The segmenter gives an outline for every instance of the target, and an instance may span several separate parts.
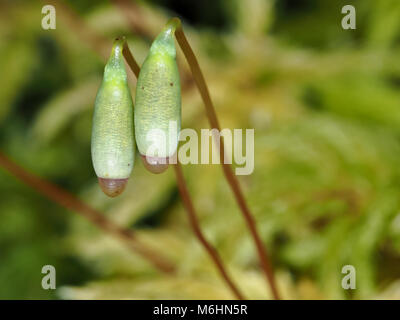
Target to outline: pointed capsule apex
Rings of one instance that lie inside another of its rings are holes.
[[[121,80],[126,81],[126,74],[123,56],[123,48],[126,41],[124,36],[115,39],[112,47],[110,56],[106,64],[105,69],[104,78],[107,80],[117,79]]]
[[[158,35],[153,42],[150,48],[150,53],[157,54],[166,54],[175,59],[176,55],[176,50],[175,46],[174,37],[175,27],[170,25],[167,25]]]
[[[100,186],[102,190],[107,196],[111,197],[115,197],[121,194],[124,190],[126,186],[128,179],[116,179],[98,178],[98,181]]]
[[[124,36],[119,36],[121,37],[118,37],[114,40],[111,52],[110,59],[115,58],[120,59],[118,58],[122,58],[122,54],[124,43],[125,45],[126,40]]]
[[[168,167],[168,158],[160,157],[153,157],[149,156],[141,155],[142,160],[144,165],[147,170],[153,173],[158,174],[159,174],[165,171]]]

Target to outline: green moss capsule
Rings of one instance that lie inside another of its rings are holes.
[[[113,198],[123,192],[134,165],[134,155],[135,145],[133,129],[133,105],[129,87],[127,81],[127,76],[124,64],[122,52],[125,39],[116,39],[113,45],[110,57],[105,67],[103,80],[97,94],[93,119],[91,150],[94,169],[99,179],[99,183],[104,193]]]
[[[181,123],[181,94],[179,74],[176,59],[176,52],[174,40],[174,27],[167,25],[154,41],[140,71],[136,89],[135,108],[134,112],[135,118],[135,135],[139,151],[145,163],[146,168],[155,173],[159,173],[165,170],[168,165],[168,159],[174,155],[177,149],[178,143],[178,139]]]

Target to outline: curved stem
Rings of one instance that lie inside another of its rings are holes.
[[[236,177],[233,172],[230,164],[225,163],[225,150],[222,136],[220,143],[220,158],[224,174],[232,190],[246,222],[256,247],[260,262],[270,288],[275,299],[280,299],[271,265],[265,248],[256,227],[256,223],[250,211]],[[183,31],[181,23],[178,18],[172,18],[166,25],[173,25],[176,30],[175,33],[176,38],[183,52],[192,72],[195,81],[205,106],[206,112],[211,128],[220,131],[220,127],[216,113],[202,72],[196,57]],[[218,135],[214,137],[218,140]]]
[[[182,199],[185,208],[188,214],[189,221],[193,231],[214,262],[223,278],[236,297],[240,300],[243,300],[244,298],[229,276],[218,253],[214,247],[209,244],[202,232],[200,228],[198,219],[185,182],[181,167],[178,161],[174,166],[175,173],[178,184],[178,186]]]
[[[123,54],[127,63],[137,78],[138,78],[140,70],[140,68],[133,56],[127,44],[127,42],[125,42],[123,48]]]
[[[179,191],[185,208],[188,215],[189,221],[195,235],[205,249],[216,266],[222,277],[229,287],[237,299],[241,300],[245,299],[228,274],[218,253],[212,245],[206,239],[201,230],[193,204],[189,193],[186,184],[179,162],[174,167],[176,177]],[[123,50],[123,54],[127,63],[137,78],[139,76],[140,68],[125,41]],[[173,32],[174,27],[168,24],[166,27],[171,27]]]
[[[33,174],[28,172],[23,168],[16,164],[4,155],[0,153],[0,166],[26,184],[61,206],[74,211],[78,214],[84,217],[95,225],[100,229],[124,241],[127,246],[133,251],[141,255],[155,266],[160,271],[168,273],[175,273],[175,267],[165,258],[157,252],[140,242],[136,236],[128,229],[120,227],[109,220],[100,212],[91,207],[80,200],[73,195],[53,184],[40,178]]]

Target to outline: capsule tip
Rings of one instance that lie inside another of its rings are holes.
[[[113,179],[101,178],[99,177],[98,179],[100,187],[105,194],[110,197],[115,197],[121,194],[124,190],[126,186],[128,179],[129,178],[123,179]]]
[[[141,155],[142,160],[144,165],[147,170],[153,173],[158,174],[159,174],[165,171],[168,167],[168,158],[162,157],[153,157],[149,156]]]

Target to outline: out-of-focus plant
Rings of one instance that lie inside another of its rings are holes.
[[[350,1],[253,1],[245,8],[241,1],[217,1],[220,13],[229,23],[218,33],[212,27],[187,30],[202,63],[222,127],[255,127],[255,172],[250,176],[241,178],[247,199],[254,210],[264,243],[270,247],[279,285],[285,298],[399,298],[400,232],[398,195],[400,186],[398,82],[400,71],[398,60],[400,12],[396,0],[353,2],[357,9],[357,30],[345,31],[340,28],[340,8]],[[40,2],[9,2],[0,3],[0,71],[8,77],[0,76],[0,137],[1,149],[29,169],[75,193],[90,204],[107,212],[107,217],[124,226],[136,229],[138,234],[179,264],[176,277],[167,277],[150,268],[147,262],[77,217],[59,214],[62,210],[0,170],[0,188],[4,196],[0,202],[0,276],[1,280],[0,297],[9,298],[232,298],[205,254],[189,231],[171,170],[157,177],[147,173],[138,160],[135,170],[135,180],[117,202],[109,200],[98,190],[90,159],[90,136],[92,107],[104,62],[89,40],[82,42],[81,37],[87,35],[71,29],[58,11],[56,30],[45,31],[40,28]],[[265,298],[264,286],[252,244],[219,168],[215,166],[193,166],[184,172],[205,233],[214,244],[248,298]],[[147,2],[137,2],[134,13],[141,18],[143,28],[135,33],[116,6],[104,0],[95,5],[85,1],[71,2],[83,22],[100,39],[111,39],[122,33],[131,35],[127,39],[139,62],[143,61],[151,40],[170,14],[158,6]],[[199,129],[207,125],[186,64],[181,65],[183,126]],[[52,292],[42,290],[40,269],[45,264],[55,264],[59,290]],[[357,272],[357,290],[342,290],[341,285],[341,267],[347,264],[355,265]],[[255,20],[245,11],[257,12]],[[100,48],[109,42],[97,41]]]

